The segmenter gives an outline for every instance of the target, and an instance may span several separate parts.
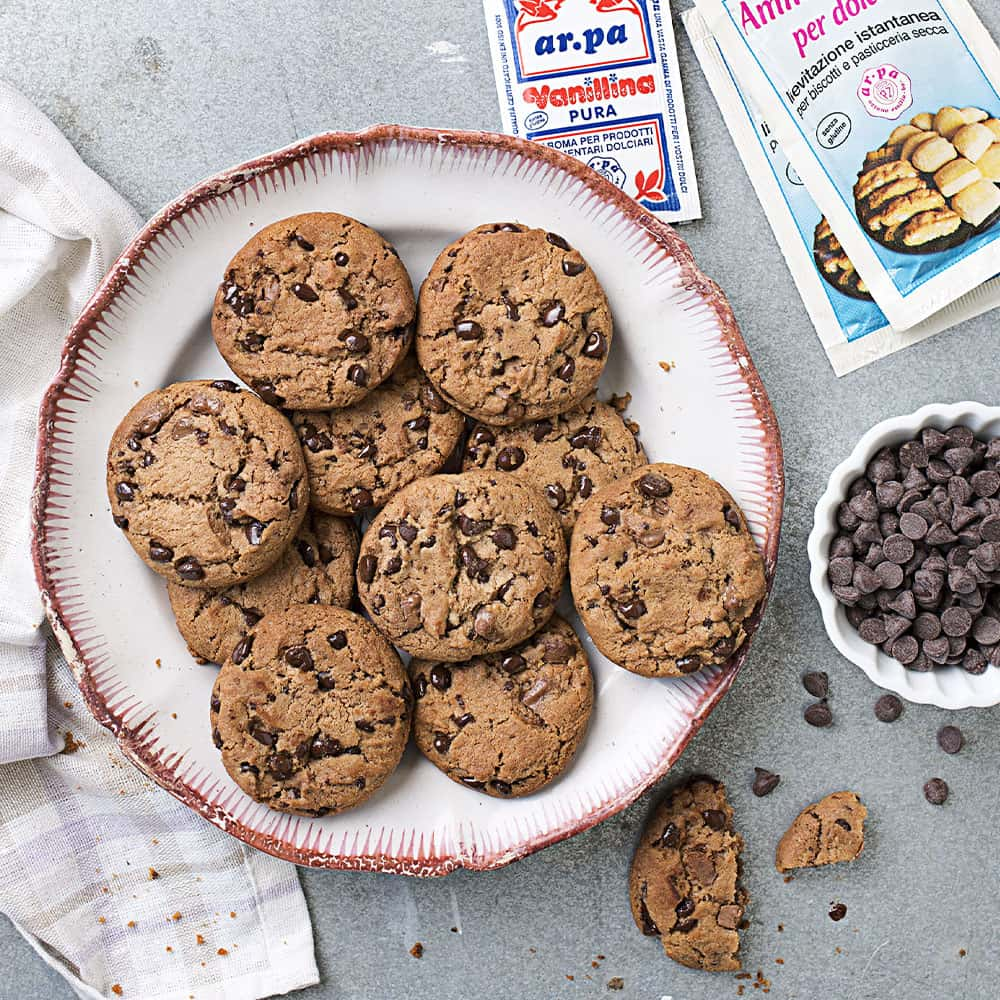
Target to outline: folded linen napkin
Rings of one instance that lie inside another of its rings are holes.
[[[145,778],[122,757],[113,738],[89,716],[65,660],[44,621],[30,558],[29,503],[33,479],[37,412],[42,393],[57,370],[62,342],[69,327],[140,222],[132,208],[84,164],[56,127],[16,91],[0,81],[0,383],[4,389],[0,406],[0,907],[46,961],[67,978],[78,996],[186,1000],[190,997],[242,1000],[282,993],[318,982],[310,920],[294,866],[259,853],[217,830]]]

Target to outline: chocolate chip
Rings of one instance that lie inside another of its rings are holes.
[[[265,525],[259,521],[252,520],[245,525],[244,530],[245,535],[250,545],[256,546],[262,543],[265,530]]]
[[[272,382],[260,380],[253,380],[252,386],[263,401],[271,406],[282,407],[285,401],[284,397],[279,394]]]
[[[908,511],[900,516],[900,532],[913,542],[922,539],[927,533],[928,529],[928,525],[926,520],[918,514]]]
[[[577,449],[587,449],[597,454],[603,435],[602,430],[596,426],[585,426],[575,433],[569,438],[569,442],[572,448]]]
[[[371,584],[374,579],[377,569],[377,559],[372,555],[368,554],[361,557],[358,564],[358,574],[363,583],[367,584]]]
[[[544,488],[544,494],[549,504],[553,509],[557,509],[565,503],[566,499],[566,493],[564,488],[558,484],[547,484]]]
[[[183,579],[191,581],[200,580],[205,577],[205,573],[199,561],[195,557],[189,556],[179,558],[174,564],[174,567],[179,576]]]
[[[499,779],[494,779],[490,781],[490,786],[502,795],[508,795],[512,794],[513,789],[511,784]]]
[[[937,741],[940,748],[946,753],[951,755],[956,754],[961,750],[964,744],[964,738],[960,729],[955,726],[948,725],[941,728],[937,734]]]
[[[976,620],[972,628],[973,637],[980,645],[994,645],[1000,642],[1000,620],[990,616],[984,616]]]
[[[885,694],[876,701],[874,708],[875,715],[878,720],[884,722],[892,722],[899,718],[903,710],[903,705],[901,700],[894,694]]]
[[[349,381],[356,386],[361,387],[365,387],[368,382],[368,374],[365,368],[359,364],[352,364],[347,371],[346,376]]]
[[[682,674],[689,674],[698,671],[703,665],[700,659],[695,656],[683,656],[675,660],[675,666],[680,670]]]
[[[660,836],[653,844],[652,846],[669,849],[674,849],[679,846],[681,838],[681,833],[679,827],[672,822],[667,824]]]
[[[620,614],[627,619],[632,620],[636,620],[643,616],[647,613],[647,608],[644,602],[638,598],[634,598],[618,604],[617,609]]]
[[[431,668],[430,675],[430,681],[433,686],[441,691],[447,690],[451,687],[452,681],[452,674],[450,669],[446,666],[442,664],[436,664]]]
[[[355,332],[348,332],[340,335],[340,338],[343,342],[347,350],[351,354],[367,354],[370,349],[370,340],[366,335]]]
[[[506,655],[501,659],[501,666],[503,670],[512,675],[520,673],[527,667],[527,663],[524,657],[515,653]]]
[[[316,302],[319,298],[318,293],[308,284],[296,282],[292,284],[291,289],[294,295],[304,302]]]
[[[566,252],[571,252],[572,248],[565,239],[557,234],[550,232],[546,233],[546,239],[549,243]]]
[[[695,908],[694,900],[689,897],[685,897],[675,906],[675,911],[678,918],[687,918],[694,912]]]
[[[588,336],[581,351],[582,355],[590,359],[601,359],[607,354],[607,342],[605,337],[597,331],[592,331]]]
[[[973,621],[972,616],[966,609],[955,606],[943,611],[940,618],[941,626],[946,635],[953,637],[966,636],[972,627]]]
[[[493,532],[491,538],[498,549],[505,550],[513,550],[516,544],[516,538],[514,530],[508,526],[501,526]]]
[[[248,732],[251,737],[263,745],[270,747],[274,746],[277,740],[276,734],[266,729],[262,721],[256,717],[251,719],[248,725]]]
[[[826,698],[829,693],[829,682],[828,675],[824,672],[809,672],[802,676],[802,682],[804,687],[808,693],[817,698]]]
[[[780,781],[780,776],[767,770],[755,767],[755,776],[752,786],[752,791],[755,796],[762,797],[769,795],[776,788]]]
[[[570,382],[575,374],[575,362],[572,358],[568,358],[555,372],[555,377],[565,382]]]
[[[804,715],[805,721],[815,727],[821,728],[830,726],[832,723],[832,714],[828,706],[824,700],[811,705],[805,710]]]
[[[887,633],[883,620],[873,617],[864,620],[858,628],[858,632],[863,640],[873,645],[880,645],[887,640]]]
[[[927,781],[923,788],[924,796],[929,803],[936,805],[941,805],[947,800],[949,791],[947,783],[943,780],[935,777]]]
[[[669,496],[672,492],[672,486],[669,480],[665,477],[661,475],[653,473],[647,473],[638,480],[637,486],[640,493],[647,498],[660,498]]]
[[[830,919],[837,922],[841,921],[847,914],[847,908],[845,904],[838,902],[832,904],[829,913]]]
[[[702,811],[702,816],[707,826],[711,829],[717,831],[724,830],[727,824],[725,812],[718,810],[710,809]]]
[[[115,487],[115,494],[118,499],[123,502],[129,502],[134,500],[136,491],[132,485],[126,482],[118,482]]]
[[[507,446],[500,450],[496,458],[496,467],[502,471],[509,472],[514,471],[522,465],[526,457],[524,450],[516,446]]]
[[[353,511],[361,511],[374,505],[374,498],[372,493],[366,488],[362,487],[358,487],[348,495],[348,501]]]
[[[234,648],[231,654],[231,659],[234,664],[239,665],[248,657],[252,649],[254,641],[254,637],[251,633],[243,637]]]
[[[577,276],[585,271],[587,266],[583,261],[579,261],[568,259],[564,259],[561,264],[564,275],[569,277],[573,277]]]
[[[149,545],[149,556],[152,561],[157,562],[170,562],[174,556],[173,550],[167,546],[152,540]]]
[[[464,320],[455,324],[455,331],[460,340],[471,341],[482,339],[483,334],[482,327],[477,322],[469,320]]]
[[[291,755],[288,751],[282,750],[271,755],[268,761],[268,770],[274,777],[280,780],[288,779],[293,773],[295,768],[294,761]]]
[[[552,602],[552,598],[547,588],[545,588],[536,595],[533,601],[533,608],[537,610],[551,606]]]

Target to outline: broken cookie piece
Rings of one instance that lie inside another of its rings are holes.
[[[787,872],[797,868],[814,867],[857,859],[864,846],[863,826],[868,810],[853,791],[841,791],[829,795],[804,809],[796,818],[779,842],[776,853],[776,867],[779,872]]]
[[[685,966],[712,971],[740,970],[738,930],[750,897],[738,883],[742,837],[732,828],[733,814],[722,784],[708,777],[697,777],[674,789],[653,813],[645,828],[635,854],[630,872],[630,899],[634,920],[645,935],[659,935],[666,955]]]

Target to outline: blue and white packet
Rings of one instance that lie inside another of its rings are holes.
[[[483,0],[503,127],[508,134],[532,139],[578,158],[667,223],[700,219],[701,213],[673,31],[669,0]]]
[[[807,310],[836,375],[841,376],[925,339],[1000,305],[1000,276],[992,278],[907,331],[894,330],[875,301],[842,291],[822,277],[815,257],[815,232],[823,216],[751,98],[742,90],[703,18],[693,9],[681,15],[696,55]]]
[[[752,99],[889,322],[896,330],[909,330],[1000,272],[1000,52],[966,0],[695,0],[742,91]],[[916,149],[933,138],[935,145]]]

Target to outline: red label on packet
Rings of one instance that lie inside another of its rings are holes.
[[[505,131],[544,143],[582,161],[667,222],[679,222],[701,217],[668,0],[484,0],[497,88]]]

